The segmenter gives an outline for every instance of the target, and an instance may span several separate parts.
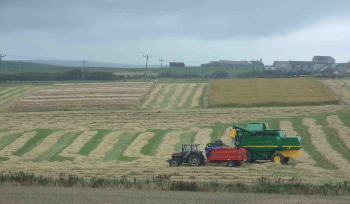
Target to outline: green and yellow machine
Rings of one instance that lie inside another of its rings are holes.
[[[287,163],[290,157],[297,157],[301,156],[302,150],[301,137],[297,136],[286,136],[284,130],[274,129],[267,129],[265,123],[249,123],[246,129],[237,125],[234,125],[230,133],[230,138],[232,136],[235,147],[238,148],[243,147],[247,149],[247,162],[253,162],[257,160],[270,160],[273,162]]]

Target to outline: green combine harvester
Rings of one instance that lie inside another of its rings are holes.
[[[301,157],[302,150],[301,137],[297,136],[286,136],[284,130],[274,129],[267,129],[265,123],[250,123],[246,129],[237,125],[233,126],[230,133],[230,137],[232,137],[236,148],[240,148],[242,147],[247,149],[247,162],[253,162],[257,160],[270,160],[273,162],[287,163],[290,157]]]

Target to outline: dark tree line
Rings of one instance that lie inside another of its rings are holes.
[[[74,70],[60,73],[48,73],[42,72],[38,73],[34,72],[29,72],[17,74],[0,74],[0,81],[62,81],[79,80],[83,80],[83,73],[82,71],[77,69],[78,70]],[[122,80],[126,78],[124,75],[114,75],[113,73],[97,71],[98,72],[91,72],[85,71],[84,74],[84,80],[106,80],[110,81],[117,80]]]
[[[165,71],[158,74],[158,77],[161,78],[167,78],[180,79],[184,79],[203,78],[228,78],[229,74],[225,71],[217,70],[210,74],[205,74],[205,75],[197,73],[187,73],[175,72]]]

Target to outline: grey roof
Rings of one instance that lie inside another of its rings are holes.
[[[329,58],[334,58],[330,56],[314,56],[313,59],[320,60],[327,60]]]
[[[236,64],[243,65],[248,65],[251,64],[247,61],[242,61],[244,60],[240,61],[236,61],[224,60],[220,60],[217,62],[221,64],[234,65],[238,65]]]

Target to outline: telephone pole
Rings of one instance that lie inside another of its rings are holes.
[[[162,65],[163,59],[159,59],[159,60],[161,63],[161,67],[162,69]]]
[[[151,55],[143,55],[143,57],[146,57],[146,72],[147,70],[148,59],[152,57]]]
[[[85,64],[89,61],[86,60],[81,61],[84,63],[84,67],[82,71],[83,73],[82,79],[84,82],[85,75],[84,77],[85,68]]]
[[[148,59],[152,57],[151,55],[143,55],[143,57],[146,57],[146,70],[144,75],[145,77],[145,82],[147,79],[147,74],[146,73],[147,71]]]
[[[0,70],[1,68],[1,60],[4,56],[5,57],[7,56],[5,55],[0,54]]]

